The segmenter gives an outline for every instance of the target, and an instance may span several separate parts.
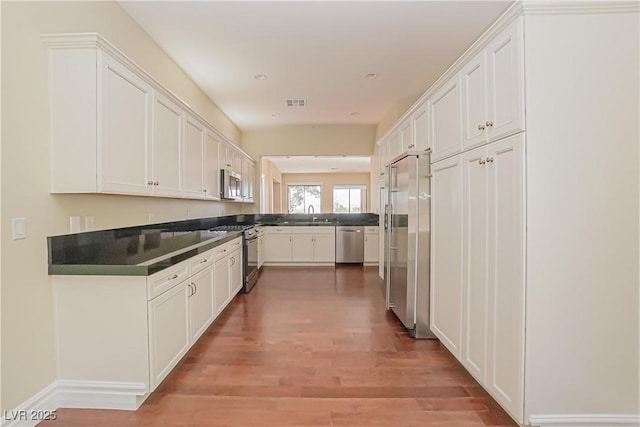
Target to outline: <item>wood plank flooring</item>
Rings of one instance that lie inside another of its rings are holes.
[[[42,422],[40,426],[146,426],[233,427],[245,426],[296,427],[342,426],[347,427],[512,426],[516,425],[443,347],[437,340],[414,340],[408,336],[397,319],[384,309],[384,301],[376,268],[342,266],[337,268],[264,268],[257,285],[250,294],[238,296],[138,411],[119,411],[59,409],[57,421]]]

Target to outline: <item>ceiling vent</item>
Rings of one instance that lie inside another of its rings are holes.
[[[286,102],[288,107],[305,107],[306,105],[306,100],[304,99],[287,99]]]

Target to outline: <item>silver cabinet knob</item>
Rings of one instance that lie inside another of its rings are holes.
[[[478,162],[480,165],[484,165],[486,162],[487,161],[481,158],[478,161]]]
[[[150,186],[154,185],[154,182],[152,181],[148,181],[148,185]]]
[[[491,127],[495,124],[492,121],[488,121],[485,123],[487,127]]]
[[[491,157],[488,157],[486,160],[487,163],[491,163],[495,160]]]
[[[481,125],[478,125],[478,130],[482,131],[483,129],[484,131],[485,127],[483,124],[479,124]]]

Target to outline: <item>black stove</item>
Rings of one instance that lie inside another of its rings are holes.
[[[258,275],[257,252],[257,244],[258,240],[257,231],[255,225],[247,224],[234,224],[230,225],[219,225],[207,230],[211,232],[243,231],[243,292],[248,293],[257,282]]]

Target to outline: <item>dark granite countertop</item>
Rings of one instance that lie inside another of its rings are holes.
[[[89,232],[48,237],[49,275],[109,275],[148,276],[242,235],[240,231],[208,231],[213,227],[224,225],[327,226],[349,225],[378,226],[378,214],[317,214],[314,222],[313,215],[299,214],[266,214],[262,215],[241,215],[207,218]]]

